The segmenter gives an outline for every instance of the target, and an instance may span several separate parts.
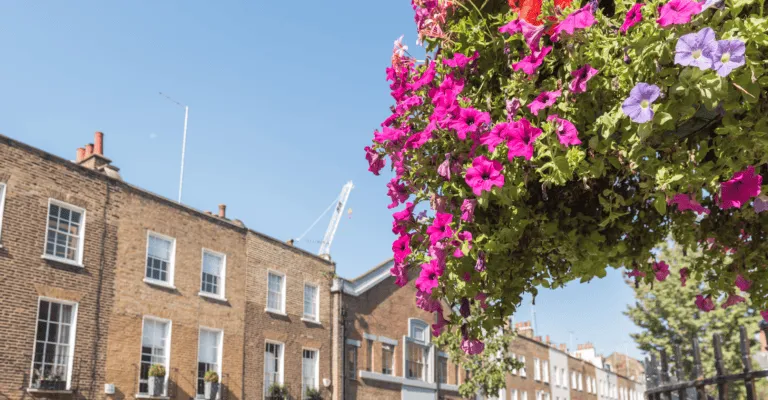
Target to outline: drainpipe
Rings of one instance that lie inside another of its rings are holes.
[[[440,373],[439,356],[439,352],[437,346],[433,344],[434,354],[434,359],[433,364],[435,367],[435,372],[434,374],[436,386],[436,395],[435,399],[438,400],[440,399]],[[437,313],[435,313],[435,324],[439,323],[439,317]]]
[[[345,283],[342,279],[341,284],[341,289],[339,292],[340,321],[342,341],[341,346],[341,351],[342,355],[341,360],[342,381],[341,392],[341,400],[345,400],[346,390],[346,343],[346,310],[343,305],[344,291],[344,285]]]

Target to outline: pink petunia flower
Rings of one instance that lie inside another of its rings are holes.
[[[522,70],[525,74],[531,75],[535,73],[536,69],[541,66],[546,55],[553,49],[550,45],[539,50],[535,50],[529,55],[525,57],[518,62],[512,64],[512,68],[516,71]]]
[[[432,137],[432,133],[435,127],[436,123],[429,123],[423,131],[415,133],[408,138],[403,146],[407,149],[418,149],[429,141]]]
[[[471,242],[472,244],[472,236],[471,232],[467,231],[462,231],[457,235],[458,239],[453,241],[452,244],[455,248],[453,256],[456,258],[462,258],[464,255],[462,248],[464,242],[468,242],[468,248],[471,249],[472,247]]]
[[[711,297],[711,294],[705,297],[701,295],[697,295],[695,302],[696,306],[703,312],[709,312],[714,310],[715,306],[714,302]]]
[[[581,93],[586,92],[587,82],[599,72],[599,71],[588,64],[586,64],[577,70],[572,72],[573,79],[570,84],[569,88],[572,93]]]
[[[480,292],[475,296],[475,300],[479,301],[480,307],[480,308],[484,310],[488,308],[488,305],[486,301],[487,297],[487,296],[484,292]]]
[[[541,134],[542,130],[532,126],[528,120],[523,117],[521,120],[511,123],[509,131],[509,137],[507,142],[508,152],[508,160],[513,161],[514,157],[524,157],[527,161],[532,158],[534,150],[534,144],[536,140]]]
[[[420,276],[416,279],[415,284],[416,288],[428,294],[431,294],[433,289],[439,285],[438,278],[443,275],[444,270],[438,264],[434,258],[428,263],[421,264],[421,268]]]
[[[643,3],[635,3],[632,7],[627,13],[625,17],[624,21],[620,28],[620,32],[625,35],[629,29],[641,21],[643,16],[642,11]]]
[[[470,282],[471,280],[471,273],[469,272],[465,272],[462,277],[462,279],[466,282]]]
[[[431,61],[420,77],[416,79],[411,83],[410,82],[407,86],[409,90],[414,91],[418,90],[423,87],[430,84],[434,79],[436,75],[436,62]]]
[[[486,256],[484,252],[483,251],[479,251],[478,256],[475,267],[475,271],[482,272],[486,270]]]
[[[461,220],[465,222],[473,222],[474,217],[474,213],[477,203],[477,201],[473,199],[464,199],[460,209],[462,213]]]
[[[512,121],[516,115],[521,106],[520,100],[518,98],[514,98],[511,100],[507,100],[506,103],[506,107],[507,117],[508,121]]]
[[[693,15],[698,14],[701,10],[702,4],[693,0],[671,0],[660,8],[659,12],[660,16],[657,20],[657,22],[660,26],[665,27],[677,24],[685,24],[689,23]]]
[[[439,176],[440,176],[448,180],[452,179],[451,178],[451,154],[446,152],[445,156],[445,160],[438,167],[437,171]]]
[[[443,59],[443,64],[449,67],[460,69],[465,68],[469,63],[478,59],[479,58],[479,54],[476,50],[473,55],[469,57],[461,53],[455,53],[452,59]]]
[[[768,322],[768,310],[764,310],[766,311],[761,311],[760,313],[763,319],[767,322]]]
[[[734,294],[730,294],[728,298],[725,300],[727,301],[720,306],[724,309],[726,309],[740,303],[745,302],[745,298],[742,297]]]
[[[392,202],[388,207],[390,209],[397,207],[399,203],[403,203],[409,198],[409,194],[405,185],[398,182],[397,178],[394,178],[386,185],[388,189],[387,195],[391,198]]]
[[[465,140],[468,134],[473,134],[477,133],[485,126],[490,125],[490,117],[489,113],[479,111],[473,108],[460,108],[458,117],[448,124],[448,127],[456,131],[459,139]]]
[[[465,182],[472,188],[473,192],[476,196],[481,196],[483,191],[490,191],[494,186],[503,187],[504,183],[504,176],[502,173],[503,167],[500,162],[488,159],[484,156],[480,156],[473,159],[472,167],[468,168],[465,175]]]
[[[433,245],[442,240],[446,238],[450,238],[453,234],[453,230],[451,229],[450,224],[452,221],[453,215],[448,213],[444,213],[438,212],[435,217],[431,226],[427,228],[427,232],[430,236],[430,243]]]
[[[395,264],[390,270],[390,274],[396,277],[395,284],[400,287],[404,287],[408,282],[407,270],[405,265],[399,263],[395,263]]]
[[[746,170],[735,173],[732,179],[721,184],[720,201],[720,206],[722,209],[737,208],[741,208],[744,204],[748,203],[751,198],[759,195],[761,190],[762,178],[759,174],[755,175],[755,170],[753,166],[749,166]]]
[[[546,31],[546,25],[539,26],[533,25],[521,19],[511,21],[498,29],[501,33],[505,33],[512,35],[519,33],[522,33],[525,41],[529,48],[532,52],[539,50],[539,46],[540,40]]]
[[[739,288],[742,292],[747,292],[750,288],[752,284],[752,282],[743,277],[741,274],[738,274],[735,282],[735,286]]]
[[[768,196],[761,194],[754,200],[753,207],[754,207],[755,213],[760,213],[764,211],[768,211]]]
[[[522,27],[520,19],[515,19],[500,27],[499,30],[500,33],[506,33],[512,35],[522,32]]]
[[[370,147],[370,146],[366,146],[364,149],[366,153],[366,159],[369,164],[368,170],[374,174],[374,175],[378,176],[381,170],[385,165],[386,161],[384,157]]]
[[[441,309],[436,312],[438,317],[437,316],[438,321],[434,324],[431,325],[432,336],[435,337],[439,337],[442,333],[442,332],[448,321],[444,318],[442,311],[442,309]]]
[[[483,352],[485,347],[484,343],[476,339],[472,339],[464,338],[461,343],[461,349],[468,355],[474,355],[479,354]]]
[[[593,13],[592,5],[588,4],[580,9],[570,14],[562,21],[555,26],[553,34],[551,36],[552,42],[556,42],[560,39],[560,34],[565,33],[572,36],[577,29],[585,29],[590,27],[596,23]]]
[[[684,287],[686,286],[687,280],[689,276],[689,269],[687,268],[681,268],[680,270],[680,274],[681,286]]]
[[[653,262],[653,269],[656,279],[661,282],[666,280],[670,274],[669,267],[664,261],[659,262]]]
[[[401,129],[397,129],[388,127],[383,127],[382,132],[379,132],[377,129],[374,133],[374,141],[378,143],[383,144],[388,141],[395,142],[407,135],[406,132]]]
[[[417,289],[416,296],[416,304],[418,308],[428,312],[435,312],[441,310],[440,301],[436,299],[432,298],[431,294],[418,290]]]
[[[410,246],[411,236],[406,234],[400,237],[392,243],[392,250],[394,254],[394,259],[396,263],[401,263],[411,254],[411,250]]]
[[[407,233],[407,224],[414,222],[413,215],[413,211],[415,206],[413,202],[408,202],[405,209],[401,211],[393,213],[393,225],[392,232],[397,235],[403,235]]]
[[[646,276],[646,273],[641,271],[637,269],[633,269],[633,270],[627,273],[628,278],[629,277],[642,278]]]
[[[547,121],[554,121],[555,131],[561,144],[565,146],[574,145],[580,145],[582,142],[578,138],[578,132],[575,126],[569,121],[565,119],[559,118],[557,114],[554,114],[547,117]]]
[[[480,137],[480,143],[487,146],[489,152],[493,153],[498,145],[504,142],[505,138],[509,137],[509,130],[513,123],[502,122],[504,123],[499,123],[494,126],[491,131],[485,134]]]
[[[693,199],[693,196],[685,194],[676,194],[669,202],[670,205],[677,205],[678,210],[682,212],[683,211],[691,210],[700,215],[703,214],[709,214],[710,210],[704,207],[699,203]]]
[[[530,110],[534,115],[538,116],[539,111],[545,108],[552,106],[556,102],[557,98],[561,95],[562,91],[559,89],[555,91],[544,91],[539,94],[528,106]]]

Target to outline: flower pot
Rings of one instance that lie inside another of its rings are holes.
[[[154,396],[162,396],[164,391],[164,377],[152,376],[148,380],[148,389],[149,395]]]
[[[204,396],[206,400],[216,400],[219,389],[219,383],[217,382],[205,382],[204,385]]]
[[[62,380],[50,380],[44,379],[39,382],[38,388],[42,390],[66,390],[66,382]]]

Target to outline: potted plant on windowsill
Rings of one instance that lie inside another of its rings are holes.
[[[151,396],[162,396],[164,393],[164,385],[165,381],[166,371],[164,366],[159,364],[155,364],[150,367],[148,374],[149,375],[148,382],[148,391]]]
[[[207,371],[204,376],[204,396],[206,400],[214,400],[217,398],[217,394],[219,390],[219,378],[218,374],[214,371]]]
[[[305,395],[305,399],[310,400],[322,400],[322,396],[320,391],[318,389],[312,388],[308,388]]]
[[[37,389],[42,390],[66,390],[66,381],[59,375],[50,375],[43,378],[39,381]]]
[[[269,400],[284,400],[288,398],[288,392],[286,387],[280,384],[274,383],[269,387],[268,392]]]

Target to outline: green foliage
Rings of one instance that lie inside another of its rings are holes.
[[[214,371],[210,370],[205,373],[204,377],[204,381],[206,382],[217,383],[219,382],[219,377],[217,373]]]
[[[286,398],[288,395],[288,391],[286,387],[285,386],[278,383],[273,383],[268,389],[269,396],[273,398],[281,398],[279,399]]]
[[[759,344],[752,335],[759,330],[758,323],[760,319],[755,310],[743,303],[724,309],[718,307],[708,313],[686,307],[691,298],[706,288],[706,281],[690,277],[685,287],[681,287],[679,270],[686,267],[690,268],[700,255],[696,254],[683,255],[682,248],[671,243],[662,245],[659,257],[667,261],[671,266],[671,276],[664,282],[656,282],[651,289],[647,284],[634,288],[636,303],[628,307],[626,314],[641,329],[640,333],[631,335],[642,351],[658,353],[662,348],[671,356],[675,355],[674,346],[679,344],[685,361],[683,364],[685,377],[694,377],[692,339],[699,338],[704,376],[710,377],[715,375],[714,350],[712,344],[713,334],[720,334],[723,340],[723,348],[724,364],[727,371],[733,374],[744,371],[740,351],[739,326],[745,326],[750,340],[752,354],[759,350]],[[745,398],[744,385],[729,385],[729,398]],[[716,388],[710,388],[714,397]],[[627,283],[634,287],[634,282]]]
[[[320,391],[316,389],[312,388],[307,388],[305,398],[308,400],[322,400],[322,396]]]
[[[160,364],[155,364],[150,367],[148,374],[151,377],[165,377],[166,375],[166,370],[164,366]]]

